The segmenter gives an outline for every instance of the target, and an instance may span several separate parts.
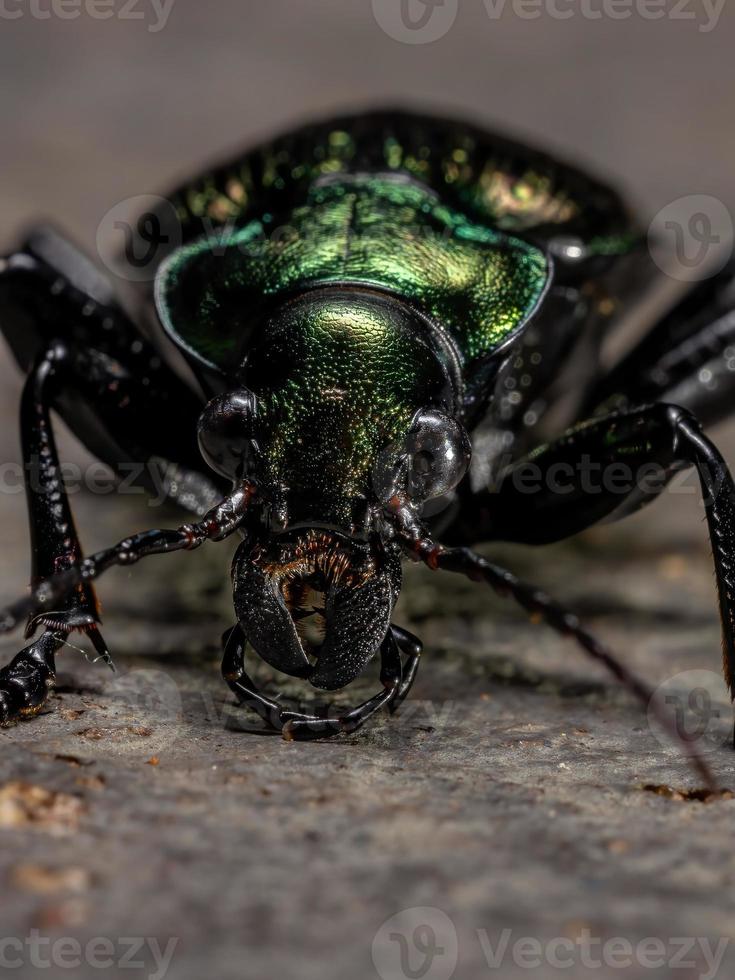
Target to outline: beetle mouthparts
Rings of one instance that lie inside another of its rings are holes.
[[[243,632],[258,654],[273,667],[289,675],[307,678],[314,687],[333,691],[351,682],[365,667],[379,647],[389,628],[391,613],[400,589],[400,560],[334,532],[312,529],[293,535],[284,535],[253,546],[244,542],[234,559],[233,576],[235,607]]]

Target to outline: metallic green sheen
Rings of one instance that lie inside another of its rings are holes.
[[[243,379],[258,398],[258,430],[268,454],[264,462],[267,485],[281,488],[288,497],[291,522],[334,522],[341,526],[360,525],[359,509],[372,476],[371,470],[386,447],[403,437],[416,410],[424,405],[440,404],[450,395],[447,377],[431,350],[417,337],[411,311],[387,304],[383,296],[363,289],[319,290],[288,305],[263,326],[261,336],[266,342],[254,344]]]
[[[376,111],[313,123],[260,144],[181,186],[160,211],[162,228],[174,214],[178,223],[156,277],[155,296],[161,323],[198,372],[205,392],[215,393],[221,384],[244,384],[257,395],[257,467],[266,468],[265,480],[282,491],[274,505],[276,519],[357,528],[385,448],[404,437],[417,410],[455,401],[448,410],[472,426],[493,397],[498,352],[516,337],[540,306],[552,279],[552,254],[560,283],[571,296],[588,297],[599,276],[625,262],[641,238],[619,197],[605,185],[537,150],[463,122],[401,112]],[[557,323],[542,308],[537,322],[541,331],[555,331]]]
[[[466,367],[496,349],[527,320],[542,298],[551,271],[544,251],[521,239],[473,221],[441,202],[433,192],[403,174],[325,176],[312,187],[304,203],[276,220],[266,214],[240,228],[227,229],[222,237],[201,239],[175,252],[160,270],[157,291],[158,310],[165,327],[175,340],[207,363],[224,370],[231,369],[259,312],[279,300],[319,284],[350,282],[392,292],[441,325],[453,338]]]
[[[290,209],[295,201],[304,201],[315,182],[328,177],[387,173],[411,177],[436,193],[442,201],[468,214],[473,221],[515,234],[533,234],[535,240],[545,242],[557,235],[587,243],[596,238],[602,255],[627,253],[637,235],[626,208],[616,192],[583,172],[536,149],[462,121],[407,112],[378,110],[309,124],[266,141],[179,188],[170,201],[176,211],[185,243],[199,237],[206,228],[233,222],[240,228],[266,211],[278,215]]]

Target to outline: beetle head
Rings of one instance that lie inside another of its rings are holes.
[[[465,474],[469,459],[469,441],[453,414],[454,392],[449,373],[424,324],[403,305],[367,290],[342,288],[311,292],[286,305],[267,322],[248,354],[239,379],[244,385],[214,397],[200,418],[199,439],[203,455],[215,471],[234,480],[246,475],[258,486],[262,507],[236,557],[233,569],[236,611],[246,637],[265,661],[288,674],[307,677],[315,687],[334,690],[352,681],[376,652],[387,632],[400,588],[400,554],[384,512],[397,494],[420,509],[426,502],[447,495]]]

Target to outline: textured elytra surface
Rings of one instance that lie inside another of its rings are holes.
[[[391,174],[336,178],[302,191],[293,208],[260,216],[234,235],[203,238],[174,256],[160,274],[159,309],[169,332],[204,359],[227,370],[244,347],[245,330],[265,304],[319,284],[353,282],[390,291],[441,323],[453,338],[467,365],[494,349],[528,318],[541,296],[549,275],[546,258],[538,248],[486,225],[474,223],[427,189]]]

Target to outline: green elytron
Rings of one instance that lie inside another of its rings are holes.
[[[142,249],[156,271],[141,299],[194,371],[198,388],[183,383],[159,358],[166,341],[142,339],[103,283],[50,233],[37,235],[0,270],[0,321],[20,363],[34,380],[25,443],[53,445],[37,421],[52,403],[102,458],[118,469],[124,458],[167,459],[176,468],[169,493],[201,518],[177,530],[147,532],[84,561],[65,497],[53,506],[29,489],[35,546],[34,593],[5,614],[6,630],[30,612],[44,632],[0,676],[0,708],[6,720],[37,709],[53,675],[53,656],[72,629],[85,629],[103,651],[91,581],[108,566],[241,533],[233,574],[237,624],[226,637],[224,674],[234,692],[290,738],[305,738],[353,730],[382,705],[395,709],[414,682],[421,644],[391,622],[404,556],[484,580],[575,639],[643,697],[646,690],[551,599],[463,547],[477,540],[550,541],[572,534],[600,518],[627,513],[655,495],[633,480],[626,490],[592,492],[577,479],[555,493],[546,475],[586,454],[601,466],[621,460],[634,467],[657,460],[668,476],[684,463],[721,476],[721,495],[708,503],[726,633],[728,679],[734,651],[728,572],[735,494],[727,469],[685,409],[721,410],[693,381],[681,407],[639,408],[685,386],[697,357],[667,374],[659,369],[668,338],[693,344],[703,333],[682,304],[612,373],[600,368],[600,346],[652,276],[640,235],[615,193],[579,171],[536,151],[462,123],[402,113],[371,113],[309,126],[270,142],[187,184],[141,221],[129,242],[133,259]],[[357,709],[334,717],[291,711],[257,690],[243,668],[247,644],[272,666],[329,691],[349,684],[379,651],[384,690]],[[542,477],[535,493],[516,478],[528,458]],[[61,380],[46,393],[37,373],[50,359]],[[93,404],[95,423],[79,407]],[[201,455],[216,476],[204,477]],[[579,426],[583,410],[594,420]]]

